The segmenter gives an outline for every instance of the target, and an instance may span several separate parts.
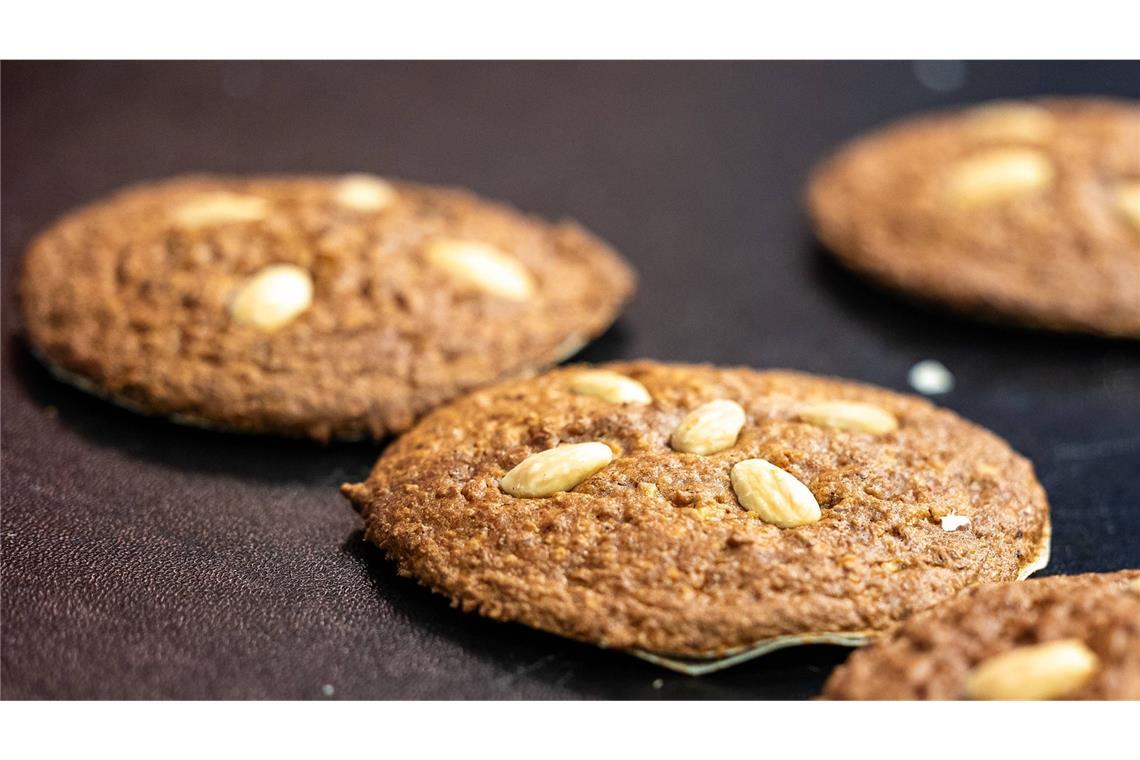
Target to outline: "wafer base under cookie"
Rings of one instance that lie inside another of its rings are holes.
[[[727,669],[784,648],[816,644],[826,644],[853,647],[865,646],[882,633],[873,631],[827,632],[779,636],[762,640],[747,648],[729,653],[704,657],[683,657],[637,650],[628,651],[634,656],[676,672],[692,676],[699,676]],[[1051,523],[1046,522],[1042,542],[1037,553],[1019,572],[1017,580],[1021,582],[1048,565],[1051,552]]]

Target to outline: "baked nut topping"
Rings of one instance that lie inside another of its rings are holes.
[[[820,426],[879,435],[883,435],[897,430],[898,422],[894,415],[878,406],[861,402],[832,401],[808,404],[801,408],[798,415],[804,421]]]
[[[974,669],[966,683],[966,692],[970,699],[991,700],[1046,700],[1060,697],[1084,684],[1098,669],[1098,657],[1079,639],[1063,639],[1040,644],[1018,647],[986,659]]]
[[[493,295],[513,301],[523,301],[528,299],[534,291],[533,279],[523,265],[494,246],[481,242],[447,238],[432,240],[426,247],[426,255],[429,262],[457,281]]]
[[[652,398],[645,386],[632,378],[607,370],[585,370],[574,377],[571,382],[571,388],[577,394],[595,397],[611,403],[622,403],[645,404],[651,403]]]
[[[225,192],[215,192],[201,195],[177,207],[172,214],[172,219],[177,226],[192,229],[226,224],[258,221],[266,217],[270,208],[270,203],[261,197]]]
[[[570,490],[612,462],[613,452],[606,444],[599,442],[589,442],[576,444],[567,444],[530,455],[506,474],[499,483],[503,491],[513,496],[527,498],[540,498],[549,496],[555,493]]]
[[[821,511],[818,503],[811,491],[793,475],[763,459],[750,459],[737,463],[732,469],[730,475],[733,488],[742,506],[759,516],[763,521],[781,528],[791,528],[818,522],[821,518]]]
[[[671,447],[677,451],[702,455],[710,455],[728,448],[734,445],[746,420],[745,410],[737,403],[730,400],[717,400],[699,406],[683,418],[671,435]]]
[[[970,126],[976,134],[987,139],[1014,141],[1035,141],[1044,139],[1050,136],[1056,128],[1056,120],[1048,110],[1040,106],[1020,101],[996,101],[969,109]]]
[[[1120,182],[1115,188],[1113,195],[1116,207],[1137,233],[1140,234],[1140,180]]]
[[[267,331],[277,330],[293,320],[312,305],[313,285],[310,274],[300,267],[289,264],[277,264],[263,268],[241,286],[230,303],[230,314],[236,323]]]
[[[1041,151],[1028,148],[994,148],[964,159],[951,169],[948,181],[948,189],[951,197],[958,206],[969,207],[993,203],[1045,189],[1052,181],[1055,172],[1052,163]]]
[[[337,204],[345,208],[364,213],[373,213],[384,209],[396,198],[396,191],[392,185],[380,178],[365,174],[351,174],[343,178],[336,186],[334,192],[334,199]]]

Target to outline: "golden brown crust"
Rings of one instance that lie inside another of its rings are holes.
[[[981,661],[1019,646],[1064,639],[1078,639],[1096,654],[1100,666],[1088,683],[1065,695],[1065,699],[1140,699],[1140,589],[1129,587],[1140,582],[1140,569],[1114,573],[1048,577],[1015,584],[995,584],[972,589],[907,621],[883,641],[855,653],[832,674],[824,689],[824,698],[836,699],[964,699],[967,676]]]
[[[339,177],[276,177],[236,178],[196,176],[137,186],[67,215],[31,245],[24,264],[21,293],[27,330],[36,351],[60,372],[127,406],[195,423],[240,430],[316,437],[378,437],[407,428],[421,413],[473,387],[555,363],[609,325],[634,289],[633,273],[609,247],[572,222],[551,225],[462,191],[396,183],[396,199],[377,213],[352,210],[335,201]],[[473,291],[426,263],[422,248],[437,236],[491,242],[526,267],[535,282],[535,295],[523,302]],[[226,308],[237,288],[263,266],[281,263],[297,264],[312,275],[315,290],[312,307],[274,333],[234,324]],[[267,199],[271,211],[262,220],[191,228],[171,222],[182,204],[220,191]]]
[[[537,378],[497,384],[435,411],[385,451],[366,483],[343,487],[364,516],[367,536],[397,562],[401,573],[417,578],[465,609],[612,647],[682,655],[720,655],[783,634],[882,630],[972,584],[1012,579],[1039,554],[1047,524],[1049,507],[1029,463],[995,436],[922,399],[845,381],[789,372],[636,362],[605,365],[643,383],[654,399],[650,405],[616,404],[571,392],[569,385],[581,367],[560,368]],[[780,530],[740,508],[729,479],[732,464],[753,457],[765,458],[807,484],[823,511],[819,523]],[[497,480],[527,456],[556,445],[599,440],[618,451],[610,465],[568,492],[537,500],[504,495]],[[716,398],[736,400],[748,417],[736,445],[706,457],[670,449],[670,434],[686,412]],[[899,430],[880,436],[821,427],[797,419],[805,402],[849,399],[876,404],[898,417]],[[944,531],[939,518],[951,513],[971,518],[968,527]]]
[[[1044,109],[1053,126],[1049,129],[1024,131],[978,127],[991,112],[974,108],[907,119],[856,139],[816,170],[808,188],[808,204],[818,237],[844,264],[888,286],[962,310],[1040,327],[1121,336],[1140,336],[1140,227],[1118,208],[1113,194],[1120,183],[1140,181],[1140,105],[1128,101],[1086,98],[1057,98],[1030,102],[1028,107]],[[1047,189],[990,203],[955,205],[947,191],[955,167],[994,148],[1030,148],[1044,156],[1056,173]]]

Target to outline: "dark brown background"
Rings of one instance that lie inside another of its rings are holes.
[[[818,252],[800,212],[799,195],[810,165],[847,136],[912,110],[991,97],[1051,92],[1101,92],[1140,96],[1140,65],[1106,63],[933,65],[896,64],[452,64],[4,63],[2,71],[3,478],[2,487],[2,695],[7,698],[84,697],[366,698],[371,697],[805,697],[813,694],[846,650],[819,646],[784,652],[717,675],[693,680],[624,656],[463,614],[407,580],[360,540],[357,520],[335,486],[365,475],[380,445],[330,446],[206,433],[134,416],[52,381],[22,344],[14,290],[21,253],[33,235],[65,210],[127,183],[187,171],[372,171],[424,181],[463,185],[545,215],[576,217],[625,252],[642,273],[642,292],[616,327],[582,355],[591,360],[641,356],[795,368],[837,374],[905,390],[907,368],[930,356],[950,366],[959,384],[942,402],[997,432],[1034,460],[1055,509],[1054,573],[1140,566],[1140,352],[1134,344],[1028,333],[951,318],[889,298],[840,271]]]

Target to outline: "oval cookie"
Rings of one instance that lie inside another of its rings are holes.
[[[912,618],[883,641],[854,654],[830,676],[823,696],[834,699],[1140,699],[1140,569],[1113,573],[1047,577],[1018,584],[997,584],[975,588]]]
[[[973,584],[1020,578],[1041,566],[1048,551],[1048,505],[1030,464],[994,435],[924,400],[856,383],[790,372],[634,362],[601,367],[645,391],[628,397],[594,393],[582,379],[598,368],[573,366],[483,389],[433,412],[385,451],[366,482],[342,487],[364,517],[367,536],[409,574],[466,609],[609,647],[688,657],[720,657],[775,641],[781,646],[814,639],[856,643]],[[675,434],[680,426],[717,445],[679,448]],[[712,403],[741,415],[701,413],[699,427],[685,421]]]
[[[560,361],[609,325],[634,289],[633,272],[607,245],[573,223],[550,224],[462,191],[391,182],[364,174],[338,177],[186,177],[135,187],[65,216],[31,245],[23,267],[22,298],[26,327],[34,348],[59,375],[131,408],[194,423],[239,430],[327,438],[379,437],[406,429],[421,413],[473,387]]]
[[[1086,97],[989,103],[900,121],[853,141],[815,171],[807,196],[817,236],[841,262],[885,285],[963,311],[1037,327],[1140,338],[1140,103]]]

